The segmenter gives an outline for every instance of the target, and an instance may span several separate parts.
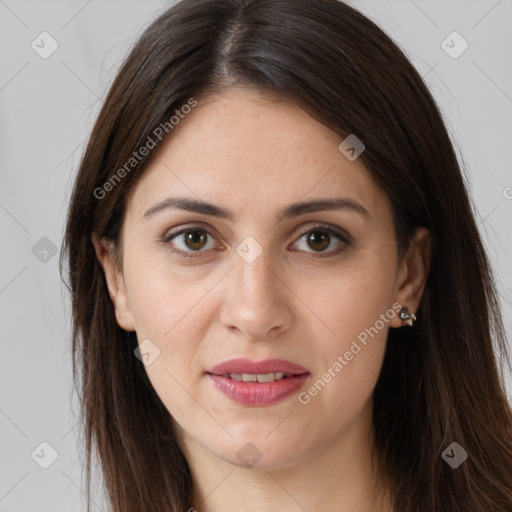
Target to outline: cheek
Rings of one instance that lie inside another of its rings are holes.
[[[208,306],[208,292],[219,279],[198,276],[202,272],[192,268],[186,269],[170,264],[167,255],[153,254],[134,247],[128,254],[124,261],[129,304],[133,318],[139,343],[147,339],[151,340],[153,353],[157,355],[145,369],[156,392],[170,409],[186,410],[194,404],[186,390],[193,386],[197,373],[197,352],[210,320]]]
[[[337,350],[343,347],[362,332],[374,325],[385,312],[391,307],[393,295],[395,270],[393,258],[388,256],[388,260],[372,251],[367,250],[364,254],[359,253],[351,262],[338,270],[333,270],[326,279],[305,279],[297,293],[303,297],[307,297],[306,305],[317,315],[324,325],[319,325],[318,333],[322,330],[323,335],[318,340],[324,340],[325,346],[331,346]]]
[[[184,268],[170,262],[167,254],[151,251],[134,250],[126,260],[125,271],[130,309],[133,315],[138,335],[150,338],[158,339],[165,343],[174,338],[178,333],[193,327],[195,323],[191,320],[202,301],[214,283],[213,279],[201,278],[201,271],[193,268]]]
[[[331,281],[321,289],[310,287],[307,294],[311,308],[315,310],[325,326],[320,322],[314,338],[316,352],[321,354],[321,368],[302,399],[302,403],[316,403],[317,407],[323,408],[333,404],[341,404],[332,411],[340,419],[354,417],[366,402],[374,389],[382,365],[390,322],[397,314],[396,309],[392,308],[392,298],[395,272],[392,254],[386,259],[381,255],[369,251],[356,262],[338,273],[334,272]]]

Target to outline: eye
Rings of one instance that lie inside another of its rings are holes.
[[[216,247],[213,237],[205,229],[191,226],[181,230],[178,232],[167,235],[162,241],[167,244],[168,244],[171,251],[183,257],[198,257],[202,255],[193,253],[204,252],[203,249],[211,249]],[[212,243],[208,247],[208,237],[211,237]]]
[[[305,239],[305,243],[302,247],[306,247],[305,252],[309,252],[306,248],[311,248],[318,257],[324,257],[336,255],[346,247],[351,245],[352,241],[348,235],[344,235],[333,229],[333,228],[321,226],[315,226],[303,233],[299,240]],[[328,251],[325,250],[332,244],[333,238],[337,241],[336,246],[339,248]]]
[[[177,254],[181,257],[201,257],[201,252],[218,247],[212,235],[206,230],[199,227],[190,226],[177,232],[166,235],[162,240],[169,247],[171,251]],[[350,235],[344,235],[333,228],[318,225],[308,229],[299,237],[299,241],[305,238],[305,245],[306,249],[298,249],[308,253],[307,247],[312,248],[317,257],[324,257],[336,255],[346,247],[351,245],[352,241]],[[333,237],[337,242],[337,249],[326,251],[327,248],[332,245]],[[211,239],[208,247],[209,238]]]

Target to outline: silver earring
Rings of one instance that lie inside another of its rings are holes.
[[[414,321],[417,319],[415,315],[409,311],[407,307],[403,306],[400,311],[399,314],[400,319],[403,321],[405,325],[412,326]]]

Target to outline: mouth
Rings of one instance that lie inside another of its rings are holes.
[[[223,376],[238,375],[275,376],[279,379],[286,377],[309,373],[307,369],[290,361],[282,359],[269,359],[261,361],[254,361],[249,359],[239,358],[235,358],[218,364],[206,372],[215,375],[221,375]]]
[[[305,368],[287,360],[274,359],[257,362],[247,359],[232,359],[216,366],[206,372],[217,389],[233,401],[246,405],[259,406],[270,405],[287,397],[300,389],[311,373]]]
[[[242,382],[257,382],[261,383],[270,382],[287,378],[293,377],[295,375],[288,373],[278,372],[274,373],[256,374],[246,373],[241,374],[237,373],[224,374],[222,377],[231,379],[235,381]]]

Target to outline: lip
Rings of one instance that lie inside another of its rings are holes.
[[[310,373],[306,368],[282,359],[271,359],[258,362],[247,359],[233,359],[219,364],[207,371],[208,376],[219,391],[232,400],[245,405],[260,406],[272,405],[297,391],[309,377]],[[291,374],[292,376],[270,382],[252,382],[236,381],[223,375],[234,373],[264,374],[277,372]]]
[[[270,359],[258,362],[242,358],[238,358],[222,362],[206,372],[215,375],[223,375],[233,373],[243,373],[260,374],[281,372],[298,375],[310,372],[305,368],[289,361],[281,359]]]

